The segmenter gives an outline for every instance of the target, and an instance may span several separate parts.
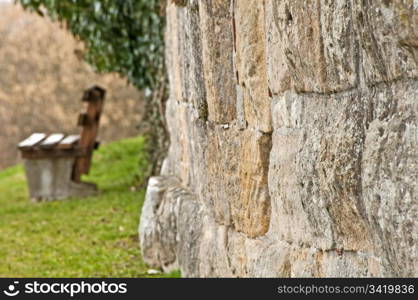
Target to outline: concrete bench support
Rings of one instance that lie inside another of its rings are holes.
[[[29,189],[29,196],[32,201],[47,201],[63,199],[71,197],[84,197],[96,195],[98,192],[97,187],[94,183],[77,182],[71,181],[71,176],[76,158],[52,158],[50,159],[24,160],[25,171]]]

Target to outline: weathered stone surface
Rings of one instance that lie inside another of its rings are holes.
[[[140,236],[141,250],[143,258],[153,267],[161,267],[165,269],[176,266],[176,236],[177,232],[176,221],[176,210],[178,210],[179,203],[172,198],[167,200],[166,195],[170,188],[176,187],[176,182],[173,178],[167,177],[152,177],[149,181],[145,202],[142,211],[139,228]]]
[[[275,92],[281,91],[289,86],[289,75],[292,80],[291,84],[298,92],[327,92],[343,90],[357,85],[357,70],[356,70],[358,51],[351,13],[351,2],[343,0],[333,1],[300,1],[288,0],[282,1],[270,0],[266,2],[267,27],[270,39],[268,43],[269,56],[268,61],[270,81]]]
[[[246,233],[249,237],[253,237],[265,234],[269,228],[270,216],[270,198],[267,181],[269,158],[271,146],[271,135],[247,130],[241,134],[240,152],[238,157],[240,162],[239,171],[239,177],[240,181],[238,193],[234,196],[239,196],[232,204],[232,218],[235,229],[242,232]]]
[[[326,99],[315,100],[307,98],[305,104],[305,115],[304,119],[309,127],[310,120],[316,120],[308,132],[301,133],[307,138],[303,146],[297,174],[303,197],[302,202],[306,210],[311,209],[318,214],[310,212],[309,217],[311,224],[318,224],[318,219],[322,223],[318,229],[328,230],[332,232],[334,247],[357,251],[368,249],[368,230],[362,213],[364,210],[361,192],[361,160],[363,141],[363,121],[365,114],[361,101],[356,93],[350,93],[346,95],[330,97]],[[317,197],[320,205],[311,200],[313,194]],[[308,145],[312,143],[317,147],[314,151]],[[313,172],[308,174],[307,170]]]
[[[287,62],[284,50],[284,45],[281,41],[282,37],[281,25],[279,24],[278,7],[275,0],[265,0],[265,19],[266,49],[267,68],[268,82],[268,86],[272,94],[277,94],[286,91],[292,87],[292,80],[290,71]]]
[[[166,48],[167,66],[173,66],[168,68],[168,76],[170,81],[179,81],[181,84],[173,91],[172,95],[177,101],[190,102],[198,112],[200,117],[207,118],[207,114],[206,91],[204,82],[202,58],[202,41],[200,31],[198,5],[196,1],[190,1],[186,8],[175,10],[168,9],[167,18],[168,24],[166,34],[166,39],[172,46]],[[168,5],[175,5],[169,1]]]
[[[371,85],[383,81],[387,82],[392,80],[409,77],[418,77],[418,6],[416,1],[403,0],[403,1],[372,0],[367,1],[355,0],[353,10],[356,27],[356,31],[359,35],[360,44],[362,49],[362,67],[366,83]]]
[[[168,5],[168,33],[183,28],[174,35],[167,34],[167,58],[171,90],[166,114],[171,137],[171,146],[163,168],[163,176],[150,181],[141,221],[141,243],[145,260],[157,268],[180,267],[184,276],[271,277],[319,277],[418,276],[418,106],[416,1],[334,1],[256,0],[212,1],[191,1],[185,6]],[[208,106],[207,118],[197,104],[206,102]],[[203,80],[199,78],[199,67],[203,70]],[[179,40],[187,46],[178,46]]]
[[[239,137],[239,132],[236,128],[226,129],[213,124],[209,124],[208,129],[208,139],[207,148],[205,152],[204,161],[207,179],[206,184],[201,195],[205,195],[202,200],[209,209],[213,211],[214,217],[219,224],[226,225],[231,225],[232,221],[231,212],[231,203],[237,201],[239,190],[239,175],[237,171],[239,168],[239,160],[236,155],[240,148]]]
[[[179,186],[179,182],[175,178],[169,177],[152,177],[149,182],[146,198],[139,228],[142,255],[151,266],[156,267],[160,267],[168,271],[181,266],[182,272],[186,276],[198,276],[198,251],[200,242],[201,228],[201,217],[200,206],[191,194]],[[184,256],[177,256],[177,253],[188,253]]]
[[[239,1],[233,0],[233,23],[235,51],[235,63],[237,80],[243,91],[243,104],[245,119],[250,127],[256,128],[264,132],[271,132],[271,117],[268,93],[265,41],[264,20],[264,1],[241,0]]]
[[[366,132],[362,160],[362,189],[366,215],[373,233],[374,248],[375,254],[384,259],[384,264],[388,274],[403,274],[407,276],[417,276],[418,264],[418,228],[417,224],[418,208],[417,200],[418,190],[417,180],[418,174],[418,87],[416,80],[408,83],[398,84],[391,88],[384,88],[375,95],[375,106],[378,110],[384,103],[391,102],[392,109],[387,114],[381,115],[376,114],[376,118],[371,121]]]
[[[231,21],[231,14],[230,10],[231,0],[215,0],[211,1],[199,1],[199,12],[201,25],[202,37],[203,65],[208,106],[209,120],[220,123],[227,123],[234,120],[236,115],[236,105],[235,76],[233,68],[233,35]]]

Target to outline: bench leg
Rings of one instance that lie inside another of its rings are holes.
[[[32,200],[37,201],[46,200],[46,201],[62,199],[70,197],[82,197],[94,195],[97,193],[97,188],[94,184],[82,183],[76,183],[71,180],[72,172],[75,160],[74,158],[52,158],[50,159],[26,160],[24,162],[25,169],[29,190],[29,195]]]

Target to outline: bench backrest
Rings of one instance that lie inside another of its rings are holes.
[[[87,110],[85,113],[81,113],[78,120],[78,125],[83,127],[82,129],[78,143],[78,147],[85,151],[85,155],[77,158],[74,166],[72,178],[76,182],[80,181],[82,174],[88,174],[91,164],[93,150],[98,147],[96,140],[98,132],[100,119],[103,107],[106,92],[102,87],[95,86],[85,91],[83,96],[82,101],[88,103]]]

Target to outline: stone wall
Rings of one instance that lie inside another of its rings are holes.
[[[180,268],[184,276],[272,277],[377,276],[418,276],[418,32],[418,1],[361,0],[309,1],[287,0],[187,0],[185,5],[168,4],[167,11],[166,55],[171,90],[166,113],[171,139],[171,146],[160,176],[150,180],[140,226],[140,240],[144,258],[150,265],[165,269]]]

